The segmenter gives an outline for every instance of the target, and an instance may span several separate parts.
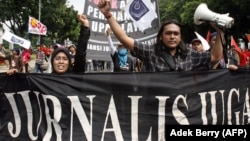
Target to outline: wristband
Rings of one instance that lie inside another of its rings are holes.
[[[109,11],[106,15],[105,13],[105,18],[108,19],[113,16],[112,15]]]

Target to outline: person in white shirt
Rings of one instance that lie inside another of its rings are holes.
[[[128,49],[127,49],[121,44],[119,44],[117,48],[115,47],[114,46],[113,42],[110,35],[111,33],[111,29],[109,28],[107,28],[106,33],[106,35],[108,39],[110,50],[111,57],[113,61],[114,66],[113,68],[113,72],[131,71],[133,71],[133,63],[131,59],[129,58],[128,53]]]

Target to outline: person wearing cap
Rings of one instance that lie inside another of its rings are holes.
[[[10,75],[11,75],[17,72],[21,72],[24,73],[25,71],[25,67],[22,57],[20,55],[20,49],[18,48],[14,48],[12,51],[12,53],[9,60],[9,70],[7,70],[7,74]]]
[[[69,50],[71,56],[71,60],[72,62],[71,63],[73,67],[74,63],[74,59],[76,54],[76,46],[73,44],[72,44],[68,46],[68,50]]]
[[[110,50],[112,60],[114,65],[113,70],[113,72],[131,71],[133,71],[133,63],[128,56],[128,51],[122,44],[118,44],[117,49],[114,47],[110,34],[111,34],[111,30],[112,29],[108,28],[106,30],[106,35],[108,39]]]
[[[201,52],[205,51],[202,44],[201,40],[197,38],[196,38],[191,41],[192,49],[197,50],[195,51]]]
[[[207,51],[205,50],[204,49],[204,48],[200,39],[196,38],[194,38],[191,42],[192,49],[196,51],[201,53]],[[199,66],[198,64],[197,66],[192,69],[194,70],[209,70],[211,67],[211,63],[209,62],[201,62]]]
[[[90,35],[89,22],[86,15],[77,15],[77,18],[78,20],[81,24],[80,34],[78,40],[76,51],[75,58],[74,66],[71,65],[71,56],[68,49],[63,47],[59,48],[56,48],[53,52],[51,56],[51,60],[52,72],[54,74],[63,74],[71,72],[79,73],[83,73],[85,72],[86,54],[87,46]]]

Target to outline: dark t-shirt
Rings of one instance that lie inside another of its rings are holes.
[[[115,53],[112,57],[112,54],[111,57],[113,61],[114,66],[114,70],[112,71],[117,72],[130,71],[134,71],[134,64],[132,59],[128,56],[127,62],[127,66],[125,67],[121,67],[119,61],[120,63],[119,59],[118,54],[116,51]]]
[[[9,69],[16,69],[20,71],[18,72],[22,72],[22,71],[24,64],[22,57],[13,57],[15,58],[11,57],[10,60],[9,64],[10,62]]]

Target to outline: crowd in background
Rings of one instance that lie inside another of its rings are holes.
[[[179,22],[173,19],[168,20],[162,24],[157,36],[157,43],[153,46],[143,44],[130,37],[128,37],[117,22],[112,16],[108,8],[103,8],[110,5],[105,1],[100,1],[99,7],[111,26],[105,30],[108,44],[109,42],[110,52],[110,56],[113,61],[94,60],[86,58],[87,49],[87,45],[90,35],[89,21],[85,15],[78,15],[79,22],[82,24],[78,42],[75,44],[71,44],[66,46],[58,44],[52,44],[48,45],[42,44],[38,45],[34,48],[27,49],[22,47],[18,47],[11,50],[9,54],[6,54],[6,49],[0,44],[0,62],[8,67],[7,73],[12,74],[16,72],[31,73],[53,73],[56,67],[59,70],[67,68],[63,73],[71,71],[71,69],[78,69],[85,73],[94,72],[122,72],[127,71],[134,72],[151,71],[155,72],[160,71],[188,71],[193,70],[228,69],[235,70],[242,68],[249,68],[249,58],[250,54],[246,46],[239,48],[237,44],[225,44],[224,34],[221,28],[217,27],[214,23],[210,23],[216,32],[211,35],[209,41],[209,49],[204,49],[203,43],[200,39],[196,38],[189,43],[185,44],[181,39],[181,34],[180,30],[181,26]],[[117,47],[115,47],[110,36],[113,31],[120,43]],[[29,65],[32,58],[35,62],[34,66]]]
[[[38,45],[35,47],[28,49],[26,49],[22,47],[15,47],[15,48],[11,50],[5,49],[2,45],[1,43],[0,48],[0,61],[1,65],[5,65],[10,70],[9,66],[11,66],[9,62],[9,58],[6,58],[6,55],[11,55],[16,54],[22,59],[19,61],[23,61],[23,65],[17,65],[16,68],[20,68],[17,70],[25,70],[20,72],[33,73],[50,73],[51,70],[49,64],[50,64],[49,59],[54,49],[58,47],[63,48],[67,48],[67,49],[72,56],[72,62],[74,62],[74,56],[76,48],[76,44],[73,44],[66,46],[56,43],[54,44],[46,45],[44,44]],[[114,66],[113,62],[111,61],[97,60],[87,59],[85,68],[86,67],[85,71],[86,73],[97,72],[113,72]],[[138,65],[142,63],[137,59],[129,54],[128,55],[130,61],[131,59],[131,67],[132,65],[131,71],[135,71],[137,72],[143,69],[138,69]],[[29,63],[32,59],[35,63],[33,64]],[[16,63],[12,64],[12,66],[16,66],[13,64],[18,64]]]
[[[42,73],[49,73],[49,63],[48,61],[55,47],[58,47],[67,48],[69,52],[72,56],[72,62],[73,62],[76,46],[73,44],[66,46],[65,46],[58,44],[51,44],[46,46],[45,44],[38,45],[34,48],[26,49],[22,47],[15,48],[11,50],[5,49],[5,48],[1,43],[0,45],[0,64],[5,66],[9,69],[11,69],[16,63],[18,68],[19,72]],[[113,61],[96,60],[88,59],[87,58],[85,71],[86,73],[97,72],[113,72],[114,70],[114,65]],[[140,72],[144,70],[143,68],[143,64],[138,58],[134,57],[128,51],[128,56],[132,67],[131,70],[132,71],[136,72]],[[229,56],[234,58],[233,60],[236,65],[244,69],[244,65],[241,65],[239,53],[236,51],[234,49],[231,45],[228,45],[228,54]],[[195,38],[187,45],[198,51],[210,51],[208,50],[204,50],[202,44],[201,40],[197,38]],[[246,43],[242,44],[240,43],[236,43],[240,46],[240,50],[245,53],[246,62],[245,63],[245,68],[249,68],[249,60],[250,50]],[[33,67],[28,63],[32,60],[30,59],[34,59],[36,63]],[[224,64],[219,66],[218,68],[227,68],[227,67],[224,61]],[[215,35],[213,34],[212,33],[210,43],[212,43],[212,37]],[[23,62],[24,63],[20,63],[20,57]],[[9,54],[11,58],[6,58]],[[14,59],[16,54],[18,59]],[[240,38],[239,42],[243,40],[241,39]],[[208,67],[209,69],[209,66],[204,67]]]

